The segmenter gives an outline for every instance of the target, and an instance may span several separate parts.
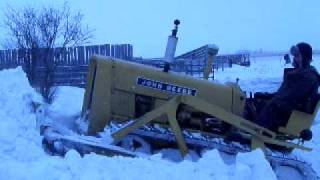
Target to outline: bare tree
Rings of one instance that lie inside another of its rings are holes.
[[[79,12],[72,13],[68,4],[69,3],[65,3],[61,8],[43,6],[42,8],[37,9],[30,6],[19,9],[17,9],[7,6],[5,13],[4,26],[8,31],[8,37],[5,41],[7,45],[18,48],[20,50],[28,52],[25,58],[25,69],[29,80],[32,85],[34,84],[37,63],[42,60],[43,62],[45,70],[43,80],[40,84],[40,91],[46,101],[50,103],[52,100],[52,91],[53,83],[52,79],[58,63],[54,60],[53,56],[58,56],[62,53],[69,47],[88,43],[92,36],[92,31],[82,25],[83,15]]]

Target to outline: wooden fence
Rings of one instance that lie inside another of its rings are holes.
[[[51,54],[49,56],[57,65],[54,74],[53,81],[55,85],[69,85],[81,87],[84,87],[87,71],[88,66],[90,57],[94,54],[109,56],[121,59],[129,60],[133,60],[133,49],[132,45],[128,44],[116,44],[112,45],[108,44],[103,45],[83,46],[73,47],[69,47],[64,49],[56,48],[50,51]],[[30,57],[31,52],[27,49],[13,49],[11,50],[0,50],[0,70],[5,69],[14,68],[21,65],[26,70],[26,59]],[[42,60],[37,58],[35,74],[34,85],[41,83],[45,74],[44,61],[40,61]],[[43,49],[39,49],[39,51],[45,51]],[[41,52],[36,53],[41,54]]]
[[[117,45],[119,44],[112,45],[108,44],[104,44],[104,45],[82,46],[73,47],[69,47],[64,49],[56,48],[51,51],[52,55],[48,57],[54,58],[52,60],[62,66],[69,66],[88,65],[90,56],[94,54],[98,54],[127,60],[131,60],[133,57],[133,49],[132,45],[128,44],[123,44]],[[13,68],[19,66],[23,66],[26,59],[31,54],[30,50],[26,49],[13,49],[11,50],[0,50],[0,70],[6,68]],[[43,61],[37,59],[37,66],[43,66]],[[39,49],[39,51],[43,51],[43,49]]]
[[[141,59],[133,58],[133,47],[129,44],[123,44],[117,45],[103,44],[105,45],[83,46],[73,47],[64,49],[61,54],[61,48],[56,48],[51,51],[49,57],[59,65],[56,67],[53,78],[53,84],[59,86],[64,85],[71,86],[84,87],[86,82],[86,77],[88,69],[89,59],[93,54],[96,54],[113,57],[161,68],[164,64],[164,59]],[[179,57],[173,63],[172,67],[173,71],[184,72],[187,74],[194,75],[202,74],[206,59],[203,52],[206,51],[207,46],[203,46],[197,50]],[[14,68],[21,65],[25,70],[25,61],[31,53],[27,50],[0,50],[0,70],[6,68]],[[214,68],[221,68],[230,66],[234,63],[245,62],[250,58],[240,54],[234,55],[218,56],[213,67]],[[34,85],[39,84],[44,79],[45,71],[44,62],[38,59],[36,66]]]

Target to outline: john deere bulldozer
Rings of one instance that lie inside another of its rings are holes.
[[[86,122],[88,126],[84,134],[66,134],[62,132],[52,124],[42,124],[41,131],[44,137],[43,143],[46,149],[52,153],[62,155],[70,149],[75,149],[81,154],[93,152],[109,156],[118,155],[133,157],[140,156],[135,150],[139,147],[147,144],[151,153],[156,149],[175,147],[179,149],[182,156],[188,155],[189,150],[217,149],[222,152],[235,155],[239,152],[248,152],[261,147],[274,170],[280,166],[289,166],[298,170],[306,180],[319,178],[308,164],[293,157],[290,153],[292,149],[300,149],[306,151],[312,151],[309,147],[304,147],[303,142],[310,139],[310,128],[320,105],[318,98],[311,99],[309,103],[312,108],[311,112],[305,112],[294,110],[291,115],[286,126],[280,128],[276,131],[271,131],[243,118],[245,103],[249,100],[237,83],[231,83],[221,84],[207,79],[218,50],[214,45],[208,52],[209,59],[204,72],[205,79],[201,79],[164,69],[147,66],[109,57],[105,57],[96,55],[91,58],[89,68],[81,116],[81,121]],[[101,137],[101,132],[109,129],[111,133],[111,138],[107,140]],[[128,138],[132,141],[129,147],[127,142]]]

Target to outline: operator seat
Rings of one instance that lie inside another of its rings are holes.
[[[293,110],[287,123],[285,127],[279,127],[278,130],[281,133],[283,133],[294,138],[301,138],[304,140],[310,140],[312,137],[312,133],[310,129],[320,107],[320,94],[316,94],[312,95],[304,105],[299,107],[295,110]]]

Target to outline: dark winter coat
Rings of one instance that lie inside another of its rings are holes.
[[[283,81],[280,87],[273,97],[266,105],[261,111],[256,120],[255,119],[256,123],[272,130],[276,130],[280,126],[285,126],[288,120],[293,109],[298,109],[303,106],[312,95],[318,93],[318,89],[320,85],[320,76],[316,69],[312,66],[310,66],[302,69],[285,69]]]

